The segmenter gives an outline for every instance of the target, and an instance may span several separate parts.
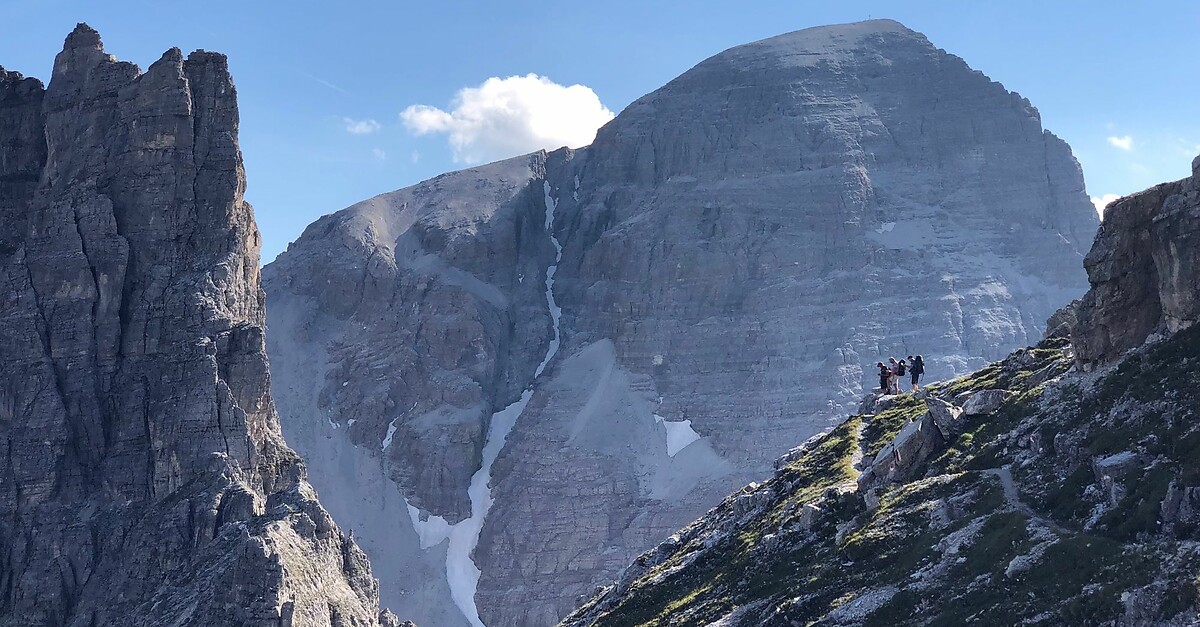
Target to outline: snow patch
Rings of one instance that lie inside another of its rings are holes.
[[[446,563],[446,573],[452,599],[473,627],[485,627],[479,616],[475,596],[481,572],[473,561],[472,554],[478,543],[480,533],[488,512],[494,503],[489,485],[491,469],[506,441],[508,435],[533,394],[532,385],[522,393],[518,400],[493,415],[483,451],[481,466],[472,477],[468,492],[472,511],[470,517],[450,527]]]
[[[404,502],[414,529],[417,533],[420,540],[420,548],[425,549],[432,548],[448,538],[454,526],[449,524],[443,517],[426,514],[424,519],[420,518],[423,512],[418,508],[410,504],[408,500],[404,498]]]
[[[386,452],[390,445],[395,432],[397,428],[396,422],[398,417],[392,420],[389,424],[389,426],[380,450]]]
[[[910,220],[903,223],[891,222],[884,223],[867,236],[885,248],[894,250],[905,249],[918,249],[933,244],[936,240],[931,225],[923,221]]]
[[[553,293],[554,277],[556,273],[558,264],[561,260],[563,248],[553,232],[555,212],[557,202],[551,197],[551,188],[549,182],[544,182],[545,208],[545,227],[551,242],[556,251],[554,263],[547,268],[545,281],[546,289],[546,297],[552,320],[552,326],[553,336],[545,356],[535,371],[534,379],[539,378],[558,350],[560,345],[560,322],[562,311],[555,301]]]
[[[659,423],[663,425],[666,431],[666,443],[668,456],[672,457],[694,442],[701,438],[700,434],[692,428],[690,419],[679,421],[669,421],[655,413],[653,418]]]

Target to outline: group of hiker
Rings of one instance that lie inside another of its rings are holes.
[[[883,394],[900,394],[899,380],[907,374],[911,377],[912,391],[916,393],[919,389],[919,381],[925,371],[923,357],[920,355],[907,357],[898,361],[894,358],[889,358],[887,366],[882,362],[878,362],[880,382],[880,389]]]

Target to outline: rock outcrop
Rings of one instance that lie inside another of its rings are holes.
[[[1077,321],[1073,335],[1079,361],[1086,368],[1115,360],[1126,351],[1139,346],[1155,333],[1168,334],[1194,324],[1200,317],[1200,209],[1200,160],[1199,156],[1193,163],[1193,176],[1181,180],[1160,185],[1114,202],[1105,211],[1103,223],[1085,262],[1091,287],[1076,310]]]
[[[28,626],[340,626],[395,625],[395,618],[379,609],[377,590],[366,556],[340,531],[306,482],[304,464],[284,443],[270,392],[264,337],[264,295],[259,284],[259,236],[244,191],[235,90],[223,55],[198,50],[186,58],[175,48],[144,71],[104,52],[98,33],[82,23],[71,33],[56,60],[49,86],[0,69],[0,421],[0,624]]]
[[[420,622],[501,626],[553,624],[598,584],[736,487],[771,474],[774,458],[849,412],[875,383],[873,365],[881,356],[923,353],[931,380],[965,373],[1041,337],[1042,322],[1087,287],[1080,262],[1097,224],[1078,166],[1064,142],[1042,128],[1037,111],[1026,101],[894,21],[874,21],[800,31],[722,52],[631,105],[585,149],[536,154],[447,175],[375,198],[318,221],[264,272],[272,334],[268,338],[286,436],[314,467],[314,481],[339,521],[354,528],[381,576],[383,601]],[[409,563],[429,577],[405,576]]]

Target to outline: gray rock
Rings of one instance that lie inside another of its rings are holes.
[[[1162,521],[1169,526],[1173,526],[1177,524],[1190,525],[1200,524],[1200,486],[1181,486],[1178,480],[1173,480],[1169,485],[1160,507]]]
[[[492,500],[473,559],[482,572],[474,599],[489,627],[553,624],[597,584],[612,580],[629,561],[742,485],[769,476],[777,457],[856,408],[864,390],[875,387],[877,357],[922,351],[931,380],[965,373],[1040,338],[1042,321],[1086,287],[1079,262],[1097,223],[1077,164],[1064,143],[1043,129],[1037,111],[1026,101],[894,21],[875,21],[802,31],[742,46],[714,56],[626,108],[585,150],[542,153],[446,175],[324,217],[264,271],[272,334],[268,337],[286,435],[312,465],[317,486],[338,519],[355,527],[382,578],[384,601],[421,622],[457,625],[444,576],[445,548],[436,531],[469,515],[469,480],[481,466],[493,414],[533,390],[490,473]],[[539,378],[534,373],[555,335],[545,293],[546,270],[557,258],[550,234],[564,247],[554,280],[562,347]],[[668,446],[693,432],[701,437],[678,451]],[[556,218],[546,229],[547,190]]]
[[[1093,458],[1092,467],[1096,480],[1100,481],[1107,477],[1116,480],[1122,479],[1131,472],[1141,468],[1145,463],[1145,458],[1135,453],[1127,451],[1107,456]]]
[[[1069,338],[1072,334],[1078,322],[1077,311],[1081,301],[1077,299],[1054,312],[1046,322],[1046,328],[1043,338],[1046,339],[1062,337]]]
[[[237,139],[236,93],[222,54],[170,50],[145,72],[104,52],[97,32],[80,24],[57,57],[49,86],[0,69],[0,422],[0,551],[5,557],[0,573],[0,624],[157,626],[396,625],[395,617],[381,612],[367,557],[340,531],[317,501],[300,460],[283,442],[271,397],[264,340],[264,295],[259,286],[259,235],[243,193],[245,181]]]
[[[990,414],[994,412],[1002,406],[1014,394],[1008,390],[996,389],[990,390],[982,390],[972,394],[962,407],[962,412],[965,417]]]
[[[961,433],[963,422],[962,418],[965,414],[965,410],[953,404],[938,398],[930,397],[925,399],[928,417],[936,426],[944,440],[951,441]]]
[[[877,454],[869,467],[860,476],[858,480],[859,492],[866,494],[873,488],[912,478],[923,463],[944,447],[946,440],[942,433],[931,412],[927,412],[917,419],[906,424],[896,436]]]
[[[1195,323],[1200,317],[1200,289],[1194,279],[1200,271],[1200,231],[1194,227],[1200,215],[1200,175],[1162,184],[1112,203],[1105,212],[1104,221],[1085,262],[1091,288],[1078,304],[1076,328],[1072,336],[1077,360],[1085,370],[1115,360],[1127,351],[1141,345],[1156,332],[1172,333]]]
[[[1145,458],[1135,453],[1127,451],[1103,457],[1095,457],[1092,461],[1092,468],[1097,484],[1104,494],[1109,506],[1117,506],[1128,490],[1124,480],[1130,473],[1142,468],[1146,462]]]

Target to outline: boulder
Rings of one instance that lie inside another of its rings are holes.
[[[922,463],[943,447],[946,440],[931,414],[927,412],[917,419],[906,424],[892,441],[883,448],[866,471],[859,478],[859,491],[866,494],[871,487],[904,480],[911,478]]]
[[[1121,480],[1133,470],[1140,468],[1144,465],[1144,459],[1139,455],[1129,451],[1125,451],[1111,455],[1093,458],[1092,466],[1096,481],[1103,481],[1106,477],[1115,480]]]
[[[965,417],[990,414],[997,410],[1005,401],[1015,395],[1007,390],[995,389],[990,390],[982,390],[972,394],[962,407],[962,412]]]
[[[951,440],[961,433],[963,422],[963,409],[953,404],[938,398],[926,398],[927,415],[945,440]]]

